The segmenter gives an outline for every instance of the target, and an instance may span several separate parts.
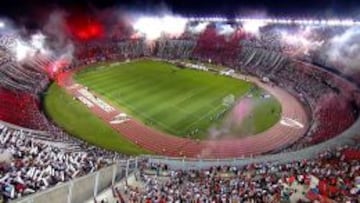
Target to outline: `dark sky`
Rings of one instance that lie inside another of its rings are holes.
[[[0,0],[0,14],[16,18],[22,16],[35,16],[41,12],[47,12],[53,8],[78,9],[87,10],[102,9],[110,7],[120,7],[129,8],[137,10],[154,10],[158,7],[166,7],[174,12],[186,15],[206,15],[215,14],[229,16],[231,17],[237,14],[242,15],[251,15],[255,11],[259,11],[270,16],[275,16],[279,17],[284,16],[311,17],[345,17],[360,18],[360,0],[221,0],[149,0],[96,0],[87,1],[85,0]]]

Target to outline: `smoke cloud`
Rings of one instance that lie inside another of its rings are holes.
[[[243,21],[242,26],[245,31],[245,32],[250,33],[256,36],[260,35],[259,34],[260,28],[266,26],[267,24],[266,22],[259,20],[251,20],[249,21],[244,22]]]
[[[186,31],[193,34],[199,34],[204,32],[211,22],[206,21],[196,22],[190,22],[188,18],[173,13],[165,6],[161,6],[153,9],[151,13],[115,8],[109,8],[103,11],[98,11],[91,17],[105,28],[104,36],[108,37],[117,35],[122,39],[126,39],[134,36],[137,38],[144,38],[148,40],[154,40],[163,36],[172,37],[177,37],[182,35]],[[29,58],[39,53],[50,57],[54,60],[58,60],[72,62],[75,48],[73,40],[78,40],[73,37],[68,25],[68,17],[71,15],[63,10],[55,10],[49,14],[45,25],[35,32],[31,32],[7,19],[0,19],[0,35],[16,35],[11,51],[13,56],[19,61]],[[327,35],[321,36],[321,30],[311,26],[301,25],[299,29],[294,29],[295,26],[291,27],[280,27],[280,45],[289,45],[291,54],[311,56],[312,52],[317,52],[331,65],[335,64],[355,70],[360,70],[360,27],[352,27],[344,31],[340,30],[336,30],[338,34],[333,37]],[[230,35],[237,31],[239,25],[243,31],[252,34],[260,38],[260,30],[266,26],[278,23],[275,19],[271,19],[267,17],[266,12],[258,11],[244,16],[250,16],[253,18],[241,19],[238,25],[231,24],[224,22],[214,23],[217,35]],[[328,26],[326,23],[318,26]]]
[[[209,24],[209,22],[200,22],[194,25],[189,25],[188,30],[191,33],[195,34],[199,34],[203,32],[204,30],[205,32],[205,30]]]
[[[151,14],[147,15],[143,14],[130,14],[132,17],[132,26],[135,31],[140,34],[148,40],[154,40],[159,38],[164,35],[166,36],[175,37],[179,36],[184,33],[188,20],[180,15],[175,15],[170,12],[166,11],[161,11],[157,14]]]
[[[309,26],[301,28],[299,30],[291,32],[283,30],[280,31],[281,38],[282,42],[288,45],[293,47],[293,48],[289,54],[294,55],[309,55],[310,51],[315,51],[321,48],[324,43],[324,40],[319,40],[314,37],[314,33],[316,33],[316,30]]]
[[[50,45],[49,46],[53,52],[54,57],[71,62],[73,58],[74,50],[74,46],[67,28],[66,21],[67,13],[61,10],[57,10],[57,11],[52,12],[49,17],[49,19],[46,23],[43,29],[45,33],[49,36],[49,40],[46,42]]]
[[[229,35],[233,34],[236,30],[237,29],[232,26],[233,25],[222,23],[217,23],[216,26],[216,30],[219,35]]]
[[[338,64],[343,67],[352,69],[353,70],[360,70],[360,27],[353,27],[348,29],[344,32],[334,37],[330,40],[328,48],[326,54],[328,58],[331,63]]]

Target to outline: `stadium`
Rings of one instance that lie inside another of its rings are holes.
[[[0,131],[1,167],[0,172],[1,202],[75,202],[328,202],[360,202],[360,123],[359,119],[360,97],[359,21],[349,18],[313,18],[253,16],[218,17],[181,15],[168,11],[158,11],[154,13],[126,11],[112,8],[88,12],[53,10],[40,20],[41,27],[28,26],[10,18],[0,16]]]

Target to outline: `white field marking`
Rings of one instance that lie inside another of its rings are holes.
[[[86,98],[82,96],[78,96],[77,98],[84,104],[89,108],[91,108],[95,105],[91,102]]]
[[[282,123],[282,125],[290,127],[299,129],[304,128],[304,125],[298,121],[297,121],[294,119],[287,117],[283,117],[280,122],[281,125]]]
[[[67,88],[71,90],[73,89],[77,89],[79,86],[79,84],[75,84],[70,86]]]
[[[112,125],[117,124],[125,123],[129,120],[131,119],[125,119],[123,120],[114,120],[110,121],[110,124],[114,124]]]
[[[78,90],[78,94],[79,93],[86,98],[95,104],[99,107],[104,111],[108,113],[114,111],[115,109],[110,105],[106,103],[106,102],[99,98],[95,96],[89,91],[84,88],[82,88]]]

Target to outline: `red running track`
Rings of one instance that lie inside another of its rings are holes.
[[[134,118],[122,124],[110,124],[110,121],[122,111],[114,107],[116,110],[109,113],[106,112],[96,105],[89,109],[93,112],[105,122],[135,144],[158,155],[182,157],[207,158],[218,158],[241,157],[252,156],[262,154],[282,148],[290,145],[302,137],[306,132],[309,126],[308,117],[301,103],[293,96],[284,90],[278,87],[273,87],[259,81],[257,78],[246,76],[246,78],[269,92],[280,101],[282,108],[282,118],[287,118],[302,124],[302,128],[282,124],[280,121],[266,131],[258,134],[242,138],[233,138],[205,140],[200,141],[174,136],[149,127]],[[84,87],[75,83],[71,73],[61,75],[58,79],[59,84],[66,89],[74,97],[82,95],[77,91]],[[240,80],[244,76],[237,75]],[[101,97],[99,94],[95,96]],[[97,93],[91,92],[95,95]]]

